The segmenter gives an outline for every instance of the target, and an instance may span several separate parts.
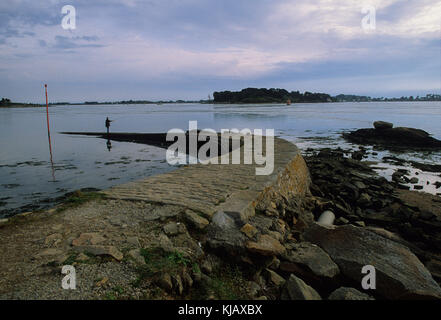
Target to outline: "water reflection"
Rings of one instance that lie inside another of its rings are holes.
[[[112,147],[112,145],[110,139],[108,138],[106,143],[108,151],[110,152]]]

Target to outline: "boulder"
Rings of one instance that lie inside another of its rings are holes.
[[[345,287],[341,287],[332,292],[328,298],[328,300],[375,300],[374,298],[353,288]]]
[[[42,258],[55,256],[63,254],[63,251],[59,249],[51,248],[47,249],[46,249],[40,252],[35,255],[34,254],[34,258],[39,259],[37,258]]]
[[[182,295],[182,294],[184,290],[183,282],[181,277],[179,276],[181,275],[176,275],[172,276],[172,283],[175,290],[178,295]]]
[[[208,226],[209,222],[208,220],[200,216],[195,212],[190,210],[186,210],[185,213],[185,217],[188,222],[197,229],[202,230]]]
[[[105,241],[104,237],[97,233],[82,233],[80,236],[72,241],[72,246],[79,246],[92,245],[96,245]]]
[[[200,267],[203,272],[208,275],[212,273],[213,269],[213,267],[211,263],[209,263],[211,262],[206,260],[202,262],[201,267]]]
[[[133,259],[134,262],[138,265],[144,265],[146,264],[145,259],[141,254],[140,249],[134,249],[129,251],[128,256]]]
[[[367,187],[363,182],[359,181],[354,181],[353,184],[356,188],[361,189],[366,189]]]
[[[216,251],[221,251],[229,255],[238,256],[242,256],[245,250],[245,240],[247,239],[244,233],[240,231],[233,218],[221,211],[219,211],[214,215],[210,224],[207,228],[207,243],[210,248]]]
[[[366,193],[362,193],[357,201],[357,204],[362,207],[366,207],[370,205],[372,201],[371,197],[370,195]]]
[[[155,283],[161,288],[167,292],[171,292],[173,288],[173,285],[171,276],[167,273],[162,273],[164,274],[160,274],[156,279]]]
[[[78,246],[74,248],[78,251],[86,252],[93,255],[100,256],[108,256],[112,257],[120,262],[123,258],[123,253],[120,252],[117,248],[113,246],[90,245],[87,245],[83,246]]]
[[[256,228],[250,224],[248,223],[247,223],[239,230],[242,232],[249,238],[253,238],[258,232]]]
[[[361,161],[363,159],[364,153],[360,151],[356,151],[352,153],[351,158],[355,160]]]
[[[282,256],[285,261],[281,262],[280,269],[289,272],[294,272],[299,267],[304,270],[311,272],[316,276],[326,278],[332,278],[339,274],[339,269],[326,252],[318,246],[308,242],[304,242],[292,245],[292,249]]]
[[[380,130],[385,129],[389,129],[393,128],[393,124],[389,122],[381,121],[375,121],[373,124],[375,129]]]
[[[278,274],[272,270],[268,269],[266,269],[268,281],[277,287],[283,286],[282,285],[286,283],[285,279]]]
[[[419,179],[416,177],[412,177],[409,182],[412,184],[415,184],[419,182]]]
[[[189,273],[189,272],[184,270],[182,275],[182,279],[184,284],[184,287],[189,288],[191,288],[192,287],[194,282],[193,279]]]
[[[303,235],[306,240],[318,245],[327,252],[334,262],[339,266],[341,273],[359,284],[365,275],[360,272],[365,265],[374,265],[376,272],[376,292],[386,298],[391,299],[441,299],[441,289],[432,277],[430,273],[416,256],[406,247],[370,231],[366,229],[349,225],[329,227],[314,224]]]
[[[258,254],[264,256],[271,256],[275,255],[276,256],[285,253],[285,247],[281,245],[279,241],[268,235],[261,235],[257,242],[251,241],[247,242],[246,247],[250,252]]]
[[[178,234],[179,233],[178,224],[175,222],[170,222],[163,226],[163,230],[166,235],[169,236],[173,236]]]
[[[311,287],[304,282],[304,281],[292,274],[291,274],[288,280],[285,285],[285,288],[287,296],[290,300],[321,300],[320,295]]]

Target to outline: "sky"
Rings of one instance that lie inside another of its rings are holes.
[[[44,101],[44,83],[48,84],[50,102],[114,101],[127,99],[146,100],[206,99],[213,91],[234,90],[250,87],[283,88],[289,90],[366,95],[377,97],[415,96],[441,92],[441,0],[435,0],[203,0],[81,0],[61,1],[55,0],[1,0],[0,5],[0,97],[6,97],[14,101],[40,103]],[[73,11],[63,13],[62,8],[67,5],[75,7],[75,29],[71,29],[73,21],[66,18]]]

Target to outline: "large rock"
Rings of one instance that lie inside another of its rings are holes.
[[[348,133],[344,133],[342,136],[351,142],[362,144],[370,144],[379,145],[396,149],[441,149],[441,141],[430,136],[426,131],[418,129],[402,127],[395,127],[397,128],[369,129],[361,129]]]
[[[136,263],[134,264],[140,265],[144,265],[146,264],[145,259],[141,254],[140,249],[134,249],[129,251],[128,256]]]
[[[250,224],[248,223],[247,223],[239,230],[242,232],[249,238],[253,238],[258,232],[256,228]]]
[[[171,276],[167,273],[163,273],[163,274],[158,275],[155,282],[159,287],[168,292],[171,292],[173,288],[173,284]]]
[[[246,248],[251,252],[264,256],[276,256],[285,253],[285,248],[281,245],[279,241],[268,235],[261,235],[257,242],[250,241],[246,244]]]
[[[194,227],[200,230],[201,230],[207,227],[209,223],[210,222],[206,219],[202,217],[195,212],[191,210],[186,210],[185,213],[185,217],[188,222]]]
[[[337,264],[343,274],[360,284],[365,274],[361,273],[363,266],[370,265],[374,266],[376,270],[376,292],[386,298],[392,299],[433,298],[441,299],[441,288],[433,279],[430,273],[414,254],[406,247],[370,231],[350,225],[335,227],[327,227],[314,224],[304,234],[305,239],[322,247]]]
[[[283,285],[286,282],[285,279],[278,274],[274,271],[269,269],[266,269],[268,280],[269,282],[273,284],[277,287],[279,287]]]
[[[291,275],[286,283],[285,288],[287,294],[287,298],[294,300],[321,300],[320,295],[311,287],[304,282],[304,281],[292,274]]]
[[[375,121],[373,124],[375,129],[381,130],[384,129],[389,129],[393,128],[393,124],[389,122],[381,121]]]
[[[117,248],[113,246],[90,245],[86,245],[84,246],[77,246],[74,248],[78,251],[86,252],[93,255],[98,256],[108,256],[112,257],[117,260],[120,261],[124,258],[123,253],[120,252]]]
[[[345,287],[341,287],[332,292],[328,298],[328,300],[375,300],[374,298],[353,288]]]
[[[292,249],[282,256],[285,261],[281,262],[280,269],[289,272],[295,272],[299,266],[303,270],[311,272],[316,276],[326,278],[332,278],[339,274],[339,269],[338,267],[325,251],[318,246],[307,242],[292,245]]]
[[[97,233],[82,233],[80,236],[72,241],[72,246],[79,246],[92,245],[96,245],[101,243],[105,241],[104,237]]]
[[[63,251],[59,249],[51,248],[47,249],[46,249],[34,255],[34,258],[38,259],[39,258],[43,258],[55,256],[63,254]]]
[[[169,236],[175,236],[179,234],[184,233],[186,232],[186,228],[184,224],[177,223],[173,221],[174,222],[170,222],[163,226],[163,230],[166,235]]]
[[[246,238],[245,234],[241,232],[239,227],[236,224],[235,220],[225,213],[220,211],[213,216],[212,221],[207,228],[207,243],[210,248],[216,251],[220,251],[225,254],[232,256],[243,256],[245,249],[245,242]]]

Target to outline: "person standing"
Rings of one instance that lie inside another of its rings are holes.
[[[107,117],[106,116],[105,125],[107,129],[107,135],[109,135],[110,123],[113,121],[111,120]]]

